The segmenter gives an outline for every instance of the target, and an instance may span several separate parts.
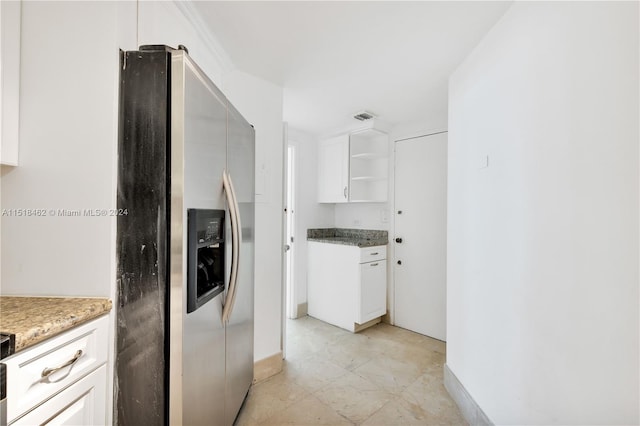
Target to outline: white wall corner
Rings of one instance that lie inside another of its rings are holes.
[[[443,368],[444,372],[444,385],[447,391],[455,402],[464,418],[470,425],[493,426],[494,424],[484,412],[451,370],[446,363]]]
[[[231,59],[216,37],[205,23],[200,13],[195,7],[193,2],[178,0],[173,0],[173,2],[179,10],[190,23],[192,23],[198,35],[205,43],[206,47],[214,58],[218,61],[222,69],[223,74],[233,71],[235,67]]]

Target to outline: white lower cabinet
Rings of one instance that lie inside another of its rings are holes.
[[[106,366],[103,365],[71,386],[17,420],[13,425],[101,425],[105,424],[106,392]]]
[[[108,349],[108,316],[105,315],[60,334],[15,354],[3,360],[7,367],[7,417],[8,425],[25,425],[42,424],[63,425],[67,424],[88,425],[103,425],[106,421],[107,398],[106,394],[107,384],[106,366]]]
[[[310,316],[353,332],[360,330],[362,325],[386,314],[386,246],[361,248],[354,246],[308,241],[308,312]]]
[[[360,278],[358,300],[358,307],[357,311],[358,315],[357,323],[362,324],[386,314],[386,259],[382,260],[360,264]]]

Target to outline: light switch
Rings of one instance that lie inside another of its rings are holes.
[[[480,157],[478,167],[480,169],[484,169],[489,167],[489,158],[488,154],[485,154]]]
[[[383,209],[381,210],[380,211],[380,219],[382,223],[387,223],[389,219],[389,215],[388,211],[389,210]]]

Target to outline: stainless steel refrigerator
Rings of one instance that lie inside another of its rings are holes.
[[[143,46],[137,51],[121,52],[117,200],[117,313],[114,391],[114,423],[121,425],[232,425],[253,380],[254,242],[254,130],[182,48],[174,49],[164,46]]]

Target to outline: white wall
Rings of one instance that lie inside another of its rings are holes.
[[[114,163],[117,135],[118,43],[124,30],[118,24],[120,5],[108,2],[22,2],[20,131],[20,166],[2,173],[2,207],[9,209],[44,209],[47,217],[2,217],[2,294],[112,296],[115,256],[114,244],[115,217],[59,217],[51,215],[51,209],[106,209],[115,207]]]
[[[282,88],[243,72],[235,70],[225,75],[222,90],[242,115],[256,128],[256,167],[259,171],[256,177],[257,195],[256,200],[255,249],[255,334],[254,360],[261,360],[281,351],[282,309],[282,276],[283,236],[282,232],[283,204],[283,151],[284,147],[282,113]]]
[[[447,364],[491,420],[497,424],[639,424],[639,225],[639,120],[638,89],[639,64],[638,2],[516,2],[450,79],[449,151]],[[489,155],[489,168],[480,169],[484,156]]]
[[[296,158],[295,182],[296,188],[296,203],[294,207],[295,225],[295,244],[294,279],[296,303],[302,304],[307,302],[307,255],[308,251],[306,237],[308,228],[334,228],[334,204],[317,203],[318,179],[318,147],[317,140],[311,136],[295,129],[289,128],[289,145],[295,146]]]
[[[335,205],[335,227],[342,228],[369,229],[378,230],[388,230],[390,217],[389,202],[383,203],[340,203]]]

